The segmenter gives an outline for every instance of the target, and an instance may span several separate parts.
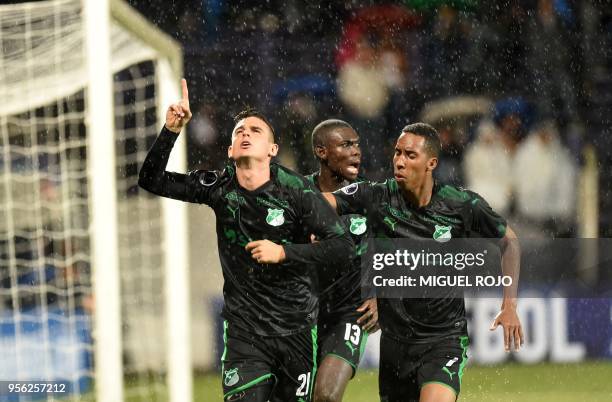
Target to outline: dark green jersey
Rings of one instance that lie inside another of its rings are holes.
[[[402,195],[394,178],[381,183],[355,183],[334,192],[340,214],[361,214],[367,217],[369,229],[373,238],[407,238],[411,239],[434,238],[441,235],[459,238],[502,238],[506,233],[506,220],[493,211],[484,199],[476,193],[449,185],[435,183],[431,200],[427,206],[420,208],[412,207]],[[385,333],[412,342],[424,342],[432,339],[467,334],[464,299],[450,297],[445,299],[379,299],[378,304],[380,324]]]
[[[367,231],[367,220],[365,216],[354,214],[341,215],[342,222],[351,235],[356,246],[356,253],[352,263],[349,269],[339,270],[331,264],[327,264],[317,270],[319,277],[320,291],[319,295],[320,301],[320,320],[327,321],[332,321],[348,313],[355,313],[357,308],[362,304],[363,298],[361,292],[361,268],[359,255],[361,248],[361,241],[365,238]],[[318,188],[318,172],[305,176]]]
[[[224,171],[196,171],[185,174],[164,171],[177,135],[164,129],[149,152],[140,173],[139,185],[155,194],[184,201],[207,204],[215,211],[218,248],[224,279],[224,303],[223,316],[234,325],[261,335],[287,335],[311,328],[316,321],[318,309],[317,297],[313,292],[313,272],[309,267],[332,261],[339,267],[348,265],[354,252],[354,244],[333,210],[309,181],[302,176],[276,164],[270,166],[271,179],[253,192],[242,188],[236,178],[234,165],[228,165]],[[248,241],[267,239],[284,246],[286,260],[281,264],[258,264],[244,248]],[[315,234],[321,241],[310,243],[310,234]]]

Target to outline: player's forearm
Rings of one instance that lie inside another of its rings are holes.
[[[337,264],[343,267],[349,265],[354,255],[354,243],[351,237],[347,233],[342,236],[319,241],[314,243],[302,244],[289,244],[283,246],[285,251],[286,261],[292,261],[307,264],[319,264],[324,265],[329,264],[333,265]]]
[[[520,269],[520,245],[517,237],[513,230],[509,227],[507,227],[506,234],[502,240],[501,248],[502,252],[502,258],[501,262],[502,266],[502,275],[512,277],[512,285],[504,288],[502,308],[507,307],[516,307]]]
[[[165,126],[149,151],[144,161],[139,173],[139,186],[158,195],[162,195],[167,179],[164,174],[170,155],[172,149],[177,138],[177,135],[172,133]]]

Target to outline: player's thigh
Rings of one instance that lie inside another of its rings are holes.
[[[222,386],[225,401],[258,402],[264,402],[268,400],[277,378],[272,369],[274,363],[267,351],[271,345],[267,345],[265,339],[231,326],[225,323],[224,352],[222,358]]]
[[[419,369],[418,374],[418,380],[421,391],[421,402],[438,400],[449,401],[455,401],[460,392],[462,379],[465,366],[467,362],[467,337],[460,337],[441,341],[437,343],[423,356],[423,363]]]
[[[328,324],[323,323],[318,340],[318,358],[319,362],[323,362],[327,357],[333,357],[344,361],[352,368],[351,379],[355,375],[366,346],[368,335],[367,331],[364,331],[357,322],[359,316],[351,314],[343,317],[333,323]]]
[[[274,390],[272,398],[272,402],[307,402],[311,400],[312,391],[316,374],[316,361],[317,329],[315,327],[310,330],[304,331],[297,334],[276,338],[277,343],[276,348],[278,352],[280,367],[276,370],[277,378],[277,383]]]
[[[419,402],[455,402],[457,398],[457,395],[453,389],[443,384],[435,383],[430,382],[424,385],[421,389]]]
[[[383,333],[381,337],[380,344],[379,383],[379,391],[381,402],[417,402],[419,399],[420,390],[417,378],[419,363],[418,351],[405,344],[387,336]]]

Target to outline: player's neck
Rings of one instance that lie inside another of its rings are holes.
[[[408,186],[401,186],[402,193],[404,197],[409,203],[415,207],[420,208],[427,206],[430,202],[432,197],[433,191],[434,182],[432,177],[428,176],[422,182],[411,188],[408,188]]]
[[[270,164],[269,160],[260,161],[248,158],[244,158],[236,162],[236,175],[239,185],[247,190],[252,191],[257,189],[270,180]]]
[[[343,178],[337,174],[331,171],[330,169],[323,165],[320,169],[318,177],[318,186],[321,192],[332,192],[337,190],[349,184],[349,181]]]

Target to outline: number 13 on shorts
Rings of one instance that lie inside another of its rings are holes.
[[[346,323],[346,328],[344,338],[347,341],[351,340],[350,341],[356,346],[358,346],[360,342],[361,329],[359,325],[348,323]]]

